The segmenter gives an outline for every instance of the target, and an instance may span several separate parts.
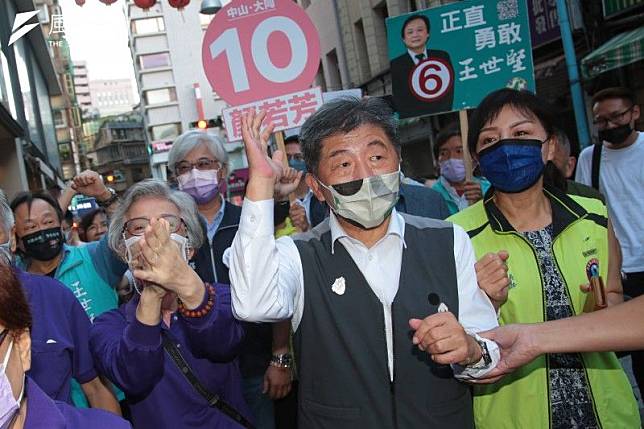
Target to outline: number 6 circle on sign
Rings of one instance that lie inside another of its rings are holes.
[[[445,95],[453,84],[453,72],[449,64],[444,60],[437,58],[428,58],[417,65],[410,74],[409,83],[411,93],[418,98],[424,101],[433,101],[438,99]]]
[[[319,39],[316,29],[307,14],[293,0],[234,0],[219,11],[211,22],[204,36],[202,51],[202,61],[206,75],[214,91],[231,105],[239,105],[306,89],[310,86],[317,72],[320,56]]]

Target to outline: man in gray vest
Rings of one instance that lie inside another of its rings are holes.
[[[308,172],[307,183],[317,198],[331,206],[331,216],[305,235],[273,239],[273,193],[283,174],[281,152],[267,156],[267,143],[273,128],[271,124],[260,132],[264,113],[245,115],[242,127],[250,174],[240,224],[229,255],[233,310],[238,319],[267,323],[292,318],[299,379],[299,427],[308,429],[327,428],[472,428],[473,424],[471,399],[468,387],[456,379],[483,378],[499,361],[498,345],[475,334],[497,326],[496,312],[484,292],[477,285],[474,254],[469,238],[460,227],[442,221],[399,214],[395,209],[400,181],[400,146],[392,111],[378,98],[344,99],[326,104],[305,122],[300,137]]]

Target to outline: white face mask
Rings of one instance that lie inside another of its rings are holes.
[[[391,173],[374,176],[345,183],[328,186],[318,180],[321,186],[329,191],[333,197],[332,201],[327,200],[327,202],[336,215],[351,220],[366,229],[373,228],[383,223],[388,216],[398,200],[400,181],[400,170]]]
[[[14,397],[11,385],[6,373],[8,363],[13,347],[13,339],[10,339],[10,344],[3,360],[0,376],[0,429],[7,429],[11,424],[20,407],[20,403],[24,394],[24,377],[22,387],[18,400]]]
[[[137,268],[136,263],[136,258],[138,257],[138,253],[134,254],[133,249],[134,244],[141,240],[144,236],[133,236],[129,238],[125,238],[125,234],[123,234],[124,242],[126,250],[126,260],[131,271]],[[191,248],[186,237],[175,233],[170,234],[170,239],[178,245],[181,257],[184,261],[188,262],[189,253]],[[139,280],[134,277],[134,288],[139,294],[141,293]]]

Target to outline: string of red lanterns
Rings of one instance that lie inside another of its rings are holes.
[[[168,0],[169,5],[174,8],[180,11],[187,6],[190,2],[190,0]],[[155,5],[157,0],[133,0],[135,5],[145,10],[150,8]],[[114,3],[119,0],[98,0],[106,5],[110,5]],[[74,0],[78,6],[83,6],[86,0]]]

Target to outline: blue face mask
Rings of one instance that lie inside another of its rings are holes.
[[[292,159],[288,161],[289,166],[294,169],[298,171],[305,172],[307,171],[306,164],[304,160]]]
[[[499,191],[507,193],[516,193],[524,191],[534,185],[542,175],[545,167],[542,157],[541,149],[544,142],[534,139],[503,139],[492,146],[482,150],[479,154],[479,162],[482,175]]]

